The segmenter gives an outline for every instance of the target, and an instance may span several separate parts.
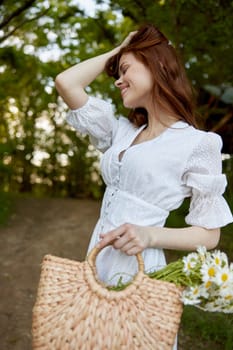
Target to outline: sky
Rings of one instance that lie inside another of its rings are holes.
[[[73,2],[78,2],[83,9],[91,16],[93,16],[95,12],[95,6],[96,8],[95,1],[93,0],[78,0],[80,1],[75,1]]]
[[[97,9],[101,9],[108,8],[108,1],[105,1],[105,4],[100,5],[96,4],[96,1],[94,0],[73,0],[72,3],[77,4],[81,7],[80,8],[84,9],[87,14],[92,17],[93,15],[94,17],[95,12]]]

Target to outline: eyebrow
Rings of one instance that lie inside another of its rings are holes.
[[[119,72],[122,72],[122,70],[125,64],[126,66],[128,63],[124,61],[123,61],[119,67],[118,72],[119,75]]]

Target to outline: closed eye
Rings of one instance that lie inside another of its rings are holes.
[[[125,74],[127,71],[128,67],[124,67],[122,70],[122,74]]]
[[[122,72],[123,76],[126,72],[129,66],[125,64],[122,64],[119,69],[119,76]]]

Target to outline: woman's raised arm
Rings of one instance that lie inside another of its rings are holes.
[[[72,109],[76,109],[79,108],[85,104],[88,98],[88,96],[85,91],[85,89],[99,74],[103,72],[106,63],[108,59],[119,52],[121,48],[127,45],[132,37],[136,32],[131,32],[127,37],[122,43],[122,44],[110,51],[101,55],[94,57],[79,63],[66,70],[58,75],[55,80],[55,85],[58,92],[64,100],[67,105]]]
[[[55,85],[58,92],[61,96],[67,105],[72,109],[76,109],[81,107],[87,102],[88,96],[85,89],[99,74],[103,72],[106,63],[108,59],[119,52],[121,48],[126,46],[129,42],[136,32],[131,32],[125,39],[122,44],[118,46],[112,50],[103,54],[89,59],[85,61],[79,63],[59,74],[57,76],[55,80]]]
[[[106,61],[113,55],[117,52],[117,48],[111,51],[106,53],[89,59],[85,61],[79,63],[66,70],[58,75],[55,80],[55,85],[58,92],[61,96],[67,105],[72,109],[76,109],[80,107],[86,103],[88,96],[85,91],[85,89],[99,74],[103,72],[105,65]]]

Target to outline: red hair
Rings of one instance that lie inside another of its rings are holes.
[[[107,61],[105,69],[108,75],[118,79],[119,75],[119,62],[122,55],[126,53],[133,53],[135,57],[148,67],[154,78],[154,82],[153,97],[158,107],[165,111],[179,120],[185,121],[189,124],[196,126],[196,122],[194,112],[194,95],[190,84],[187,78],[185,70],[179,59],[175,50],[161,31],[153,25],[147,24],[140,28],[132,38],[128,45],[122,48],[119,53],[113,56]],[[130,121],[139,126],[148,122],[147,111],[143,108],[137,108],[131,111],[129,117]]]

